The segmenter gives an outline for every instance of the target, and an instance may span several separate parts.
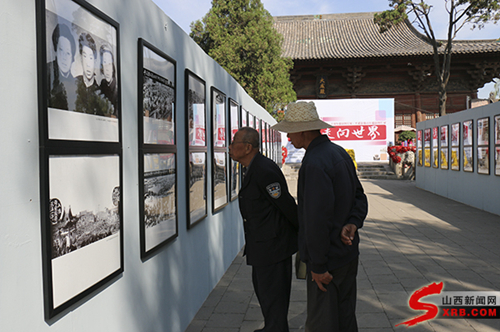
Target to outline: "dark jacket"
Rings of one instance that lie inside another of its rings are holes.
[[[257,266],[264,266],[279,262],[293,255],[298,249],[297,233],[298,229],[297,208],[295,201],[289,193],[285,178],[279,167],[273,161],[259,153],[254,158],[244,178],[239,195],[239,207],[243,220],[246,240],[245,253],[247,257],[247,264]]]
[[[368,203],[351,158],[343,148],[330,141],[327,136],[322,135],[314,139],[307,148],[299,173],[298,188],[298,205],[300,229],[299,236],[299,246],[301,258],[307,264],[308,269],[316,273],[323,273],[346,265],[359,255],[359,236],[357,231],[352,246],[343,245],[340,237],[343,226],[349,223],[356,225],[358,229],[362,227],[368,208]]]

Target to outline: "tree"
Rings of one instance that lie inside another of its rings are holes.
[[[466,25],[472,25],[472,28],[477,28],[481,29],[487,23],[491,21],[495,23],[500,19],[500,5],[498,0],[443,0],[448,14],[447,18],[448,24],[446,40],[437,40],[431,23],[430,16],[433,6],[428,4],[423,0],[389,0],[391,9],[374,15],[374,22],[379,25],[381,34],[382,33],[408,19],[408,14],[413,14],[415,17],[414,23],[423,31],[433,48],[434,71],[437,78],[439,92],[439,111],[440,115],[446,115],[446,104],[447,96],[446,89],[450,76],[450,69],[453,41],[459,31]]]
[[[260,0],[212,0],[212,7],[202,19],[191,23],[191,30],[190,37],[201,46],[203,50],[224,68],[227,72],[233,76],[252,98],[269,112],[273,114],[284,105],[296,99],[296,95],[289,77],[293,63],[291,59],[281,57],[283,37],[273,28],[273,19],[269,12],[265,10]]]
[[[401,142],[409,140],[417,138],[416,137],[416,133],[412,131],[404,131],[399,134],[398,140]]]

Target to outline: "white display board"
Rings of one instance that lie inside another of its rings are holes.
[[[335,127],[321,131],[332,141],[346,149],[354,149],[357,162],[370,162],[377,161],[388,162],[387,146],[393,143],[394,133],[394,99],[349,99],[347,100],[304,100],[314,102],[316,106],[320,119],[330,124]],[[282,139],[283,145],[287,150],[287,154],[286,163],[300,163],[305,153],[304,149],[296,150],[286,137],[284,133]]]

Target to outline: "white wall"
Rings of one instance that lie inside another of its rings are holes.
[[[416,185],[418,187],[437,194],[478,208],[493,213],[500,215],[500,176],[495,174],[494,116],[500,114],[500,102],[488,105],[471,109],[418,123],[417,130],[423,130],[427,128],[439,127],[445,125],[449,125],[449,129],[451,134],[451,124],[460,122],[460,171],[451,170],[451,168],[447,169],[419,166],[416,167]],[[489,163],[490,175],[478,174],[477,169],[477,119],[489,117],[489,136],[490,140],[489,147],[490,154]],[[462,139],[463,135],[462,122],[472,119],[474,124],[473,139],[474,168],[473,172],[463,172],[463,150]],[[451,146],[449,142],[449,149],[451,152]]]
[[[210,98],[209,89],[214,86],[238,102],[255,115],[271,124],[276,122],[239,87],[234,79],[211,59],[171,20],[150,0],[94,0],[88,1],[120,24],[120,43],[122,99],[123,187],[124,273],[92,295],[50,321],[44,321],[44,301],[42,269],[38,124],[36,24],[35,1],[31,0],[3,1],[0,7],[0,61],[3,65],[0,77],[0,223],[2,227],[0,238],[0,331],[142,331],[183,331],[244,244],[243,234],[237,201],[233,202],[215,215],[211,214],[212,196],[208,197],[208,217],[188,231],[186,227],[186,189],[184,185],[186,173],[184,98],[184,69],[188,68],[206,81],[208,107]],[[178,186],[179,236],[147,261],[141,261],[140,255],[138,175],[137,80],[137,56],[138,38],[143,38],[177,61],[177,88]],[[211,175],[206,188],[211,188]]]

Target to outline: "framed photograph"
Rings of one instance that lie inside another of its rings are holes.
[[[425,148],[429,148],[430,147],[431,137],[431,128],[426,128],[428,129],[424,129],[424,146]]]
[[[430,167],[431,165],[431,152],[430,148],[425,148],[424,151],[424,166],[426,167]]]
[[[239,191],[240,185],[240,170],[241,168],[239,163],[231,159],[230,162],[230,197],[231,201],[232,201],[238,198]],[[230,130],[231,134],[230,137],[231,143],[234,139],[234,136],[240,127],[240,120],[239,115],[240,113],[238,104],[233,100],[229,98],[229,105],[230,109],[229,113],[230,119]]]
[[[252,128],[256,129],[256,125],[255,116],[250,113],[248,115],[248,126]]]
[[[478,174],[485,174],[489,175],[489,148],[487,147],[478,147],[477,150],[477,170]]]
[[[482,118],[477,120],[477,144],[478,146],[489,145],[489,117],[485,117],[487,118]]]
[[[240,119],[241,119],[240,123],[240,127],[245,127],[249,126],[248,124],[248,120],[249,114],[247,110],[242,107],[241,108],[241,112]]]
[[[186,125],[187,154],[189,157],[189,162],[187,172],[187,198],[188,216],[187,225],[188,229],[195,225],[207,216],[207,160],[206,129],[206,89],[205,82],[199,77],[192,72],[186,69],[185,74],[185,102],[186,108],[185,113],[187,117]]]
[[[418,130],[420,131],[417,131],[417,148],[421,148],[423,147],[422,142],[422,130]]]
[[[433,148],[439,147],[438,146],[439,128],[440,127],[433,127],[432,134],[432,144]]]
[[[469,146],[473,145],[473,122],[472,120],[468,120],[463,122],[463,128],[462,132],[463,138],[463,146]]]
[[[494,141],[496,145],[500,145],[500,115],[496,115],[494,118]]]
[[[189,181],[189,191],[188,195],[189,199],[189,212],[190,220],[188,226],[190,227],[205,218],[207,214],[206,189],[206,152],[193,152],[189,154],[189,171],[188,175]]]
[[[176,62],[154,46],[142,39],[139,39],[139,72],[140,100],[142,100],[142,116],[138,119],[143,121],[143,144],[175,145],[175,110]]]
[[[261,151],[264,156],[269,157],[268,141],[267,132],[267,123],[264,121],[262,121],[261,141],[262,149]]]
[[[176,82],[176,62],[160,50],[143,39],[138,40],[138,97],[140,101],[138,113],[139,153],[139,181],[143,183],[139,188],[140,205],[141,235],[141,258],[145,259],[178,236],[177,211],[177,180],[176,163],[177,155],[175,126]]]
[[[446,147],[442,148],[441,147],[440,154],[440,168],[443,169],[448,169],[448,148]]]
[[[467,146],[463,148],[463,170],[466,172],[473,172],[473,161],[474,163],[473,154],[473,147],[471,146]]]
[[[419,166],[423,166],[422,152],[422,148],[417,148],[417,155],[418,161],[417,165]]]
[[[460,143],[459,138],[460,140],[460,123],[455,123],[451,125],[451,146],[454,147],[458,147]]]
[[[43,127],[43,136],[50,140],[80,141],[119,142],[121,105],[119,43],[119,24],[86,2],[78,0],[58,0],[38,1],[38,14],[40,25],[39,38],[41,49],[39,62],[40,88],[40,98]]]
[[[122,220],[120,204],[121,189],[120,159],[119,155],[51,155],[46,159],[48,170],[48,204],[45,217],[47,221],[44,225],[44,256],[46,296],[46,314],[48,318],[55,316],[123,272],[123,245]]]
[[[433,147],[433,154],[432,159],[434,169],[439,167],[439,151],[437,147]]]
[[[177,194],[176,153],[149,153],[144,155],[144,165],[143,188],[142,194],[143,200],[141,207],[143,214],[141,222],[141,258],[145,258],[178,236],[177,215]]]
[[[458,147],[452,147],[451,150],[450,162],[451,166],[451,170],[458,171],[460,170],[460,148]]]
[[[441,148],[446,147],[448,147],[448,130],[449,126],[447,125],[440,127],[440,146]]]
[[[211,91],[212,130],[213,136],[213,149],[212,158],[213,164],[212,177],[213,211],[214,213],[222,209],[229,203],[228,194],[228,183],[227,174],[228,156],[226,136],[227,124],[227,120],[226,95],[212,86]]]
[[[495,175],[500,176],[500,147],[498,146],[496,146],[495,149]]]

